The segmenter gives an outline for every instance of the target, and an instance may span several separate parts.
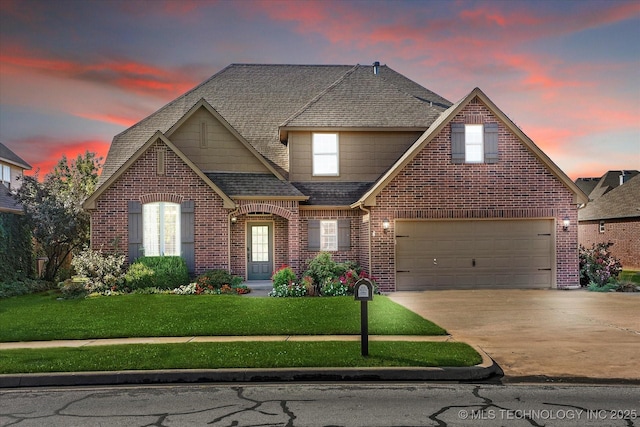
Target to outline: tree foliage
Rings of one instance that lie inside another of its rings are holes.
[[[11,213],[0,213],[0,282],[4,282],[9,283],[17,280],[21,280],[33,277],[33,251],[30,228],[28,223],[22,215],[18,215]]]
[[[25,216],[31,227],[34,238],[48,260],[45,266],[44,280],[54,281],[61,267],[71,253],[89,244],[90,234],[90,216],[82,207],[83,202],[95,190],[102,159],[88,151],[83,155],[78,155],[76,159],[69,162],[64,154],[50,173],[48,173],[41,182],[38,171],[34,176],[23,177],[23,183],[16,196],[25,208]]]

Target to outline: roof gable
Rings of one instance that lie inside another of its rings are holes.
[[[31,165],[30,165],[11,150],[2,143],[0,143],[0,160],[4,161],[4,162],[12,164],[19,167],[23,169],[31,170]]]
[[[507,128],[516,135],[527,149],[542,162],[542,164],[570,190],[575,194],[575,203],[586,203],[587,197],[581,189],[525,134],[477,87],[466,96],[446,110],[405,153],[357,202],[351,206],[355,207],[360,205],[374,206],[376,197],[398,174],[405,167],[414,159],[416,155],[438,135],[452,119],[470,103],[476,96],[500,120],[504,123]]]
[[[223,199],[224,208],[231,209],[235,208],[236,204],[217,186],[189,159],[164,135],[160,131],[156,131],[137,151],[114,173],[105,181],[101,183],[94,193],[84,202],[83,209],[91,210],[96,208],[96,202],[99,197],[103,193],[151,147],[156,141],[160,140],[170,149],[212,189],[216,193]]]

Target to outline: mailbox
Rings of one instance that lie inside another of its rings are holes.
[[[373,294],[374,290],[372,282],[367,278],[363,278],[356,281],[354,292],[355,300],[364,301],[371,301],[373,298]]]

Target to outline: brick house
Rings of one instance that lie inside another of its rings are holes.
[[[221,267],[250,280],[268,279],[278,266],[288,264],[301,273],[309,259],[326,250],[338,261],[355,260],[376,278],[382,290],[502,287],[579,287],[577,246],[577,204],[587,202],[585,194],[478,88],[454,104],[383,65],[367,66],[231,65],[117,136],[113,139],[96,192],[84,203],[92,218],[92,247],[108,251],[124,251],[131,262],[140,255],[181,254],[194,274]]]
[[[625,171],[609,171],[600,178],[579,178],[575,183],[589,195],[590,201],[578,211],[578,239],[580,244],[586,247],[590,247],[594,244],[612,242],[613,245],[610,249],[613,255],[621,261],[624,269],[640,271],[640,172],[635,169]]]

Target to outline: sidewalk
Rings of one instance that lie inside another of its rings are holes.
[[[435,368],[419,367],[363,368],[286,368],[272,369],[250,368],[224,369],[188,369],[145,371],[85,372],[22,374],[8,374],[0,375],[0,388],[56,386],[106,385],[168,383],[227,382],[258,382],[305,381],[476,381],[485,380],[502,374],[501,370],[488,355],[479,348],[474,347],[483,359],[481,364],[470,367],[441,367]],[[132,344],[158,344],[204,342],[275,341],[360,341],[360,335],[323,335],[321,336],[213,336],[165,337],[73,340],[0,343],[0,350],[52,348],[57,347],[73,347]],[[369,341],[454,341],[451,336],[369,336]]]

